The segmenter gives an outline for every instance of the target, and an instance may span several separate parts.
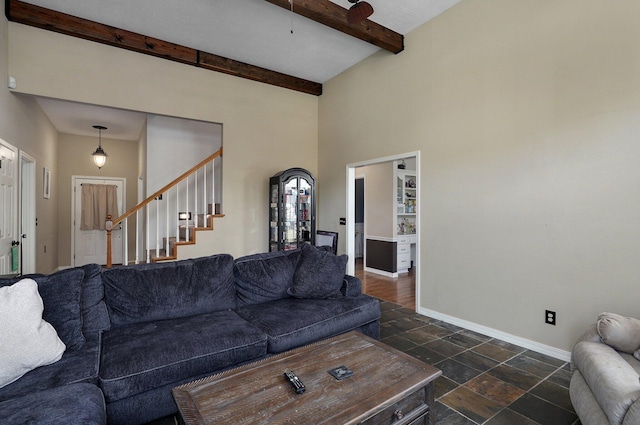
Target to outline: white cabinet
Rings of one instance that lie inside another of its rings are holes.
[[[418,195],[419,197],[417,176],[415,170],[397,169],[398,161],[394,165],[395,191],[395,200],[394,219],[397,247],[397,257],[396,261],[397,267],[397,273],[406,273],[411,267],[411,262],[416,260],[415,255],[417,225],[416,216],[417,218]]]
[[[418,191],[416,175],[415,171],[409,170],[395,170],[395,205],[396,203],[395,213],[396,235],[416,234],[416,223],[417,207]]]
[[[415,234],[409,235],[398,236],[397,241],[397,262],[396,260],[397,267],[396,269],[397,273],[403,273],[408,272],[409,268],[411,268],[411,262],[415,260],[415,247],[417,240],[417,238]]]

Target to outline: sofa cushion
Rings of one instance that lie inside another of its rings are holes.
[[[631,405],[626,414],[622,425],[636,425],[640,423],[640,398]]]
[[[83,332],[92,332],[109,329],[110,323],[107,308],[104,299],[104,287],[102,281],[102,269],[100,265],[96,264],[89,264],[81,267],[84,271],[84,276],[82,288],[82,303],[81,303],[83,327]]]
[[[105,297],[112,325],[117,326],[183,317],[234,308],[236,304],[235,286],[233,276],[233,258],[226,254],[201,258],[152,264],[144,264],[111,269],[103,271],[103,279],[105,290]]]
[[[633,354],[640,346],[640,320],[630,317],[623,316],[618,314],[605,312],[599,315],[596,323],[598,332],[601,338],[602,342],[622,352]]]
[[[360,279],[354,276],[349,275],[345,275],[343,279],[343,285],[341,289],[344,296],[351,297],[356,297],[362,295],[362,283]]]
[[[624,358],[612,347],[598,342],[582,341],[575,345],[572,354],[575,367],[579,370],[601,408],[608,418],[611,424],[617,425],[622,423],[629,408],[640,396],[640,385],[638,373],[628,361],[637,361],[628,355]]]
[[[43,309],[43,303],[38,293],[38,284],[31,279],[23,279],[12,285],[0,288],[0,388],[12,383],[28,372],[38,367],[54,363],[61,358],[65,350],[65,346],[59,338],[53,326],[42,319]]]
[[[21,278],[5,279],[0,279],[0,287],[12,284],[23,278],[30,278],[38,283],[38,291],[44,304],[43,319],[52,325],[56,330],[60,338],[66,346],[67,350],[73,350],[81,347],[84,342],[84,337],[82,331],[81,303],[82,283],[84,276],[84,271],[80,268],[73,268],[64,270],[48,275],[35,274],[31,275],[26,275]]]
[[[378,299],[365,295],[356,297],[327,300],[305,299],[288,298],[255,305],[242,307],[237,310],[238,314],[267,334],[269,343],[268,348],[269,353],[278,353],[325,338],[353,330],[365,324],[379,320],[381,313]]]
[[[32,370],[16,381],[0,389],[0,401],[22,396],[30,393],[68,384],[85,382],[96,384],[98,375],[100,338],[100,332],[86,333],[86,341],[81,348],[72,351],[66,350],[61,359],[55,363]]]
[[[299,298],[323,299],[332,298],[338,298],[342,296],[341,289],[346,266],[348,259],[346,255],[338,256],[324,250],[317,249],[314,245],[305,244],[302,248],[300,258],[298,262],[294,273],[292,286],[288,290],[289,295]]]
[[[111,329],[104,333],[100,372],[100,384],[108,402],[122,399],[161,386],[209,372],[213,373],[224,368],[264,356],[267,342],[264,334],[241,318],[233,310],[226,310],[189,317],[135,324]]]
[[[69,425],[106,425],[105,403],[102,393],[97,386],[90,384],[73,384],[38,392],[34,392],[25,396],[0,403],[0,416],[3,424],[20,425],[58,425],[62,424]]]
[[[234,273],[237,290],[237,303],[238,307],[266,302],[289,297],[287,290],[292,285],[293,277],[300,254],[300,250],[282,251],[252,255],[239,258],[234,261]]]

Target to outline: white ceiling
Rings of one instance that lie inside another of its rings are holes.
[[[24,0],[29,3],[156,38],[316,82],[323,83],[379,50],[379,48],[288,11],[263,0],[84,0],[80,1],[58,0]],[[374,13],[369,19],[404,35],[453,6],[462,0],[366,0],[374,7]],[[93,119],[88,111],[81,113],[81,119],[67,114],[78,114],[79,110],[66,103],[52,106],[53,100],[42,100],[41,105],[58,131],[74,134]],[[115,137],[120,130],[115,128],[115,124],[104,123],[109,129],[102,137]],[[347,9],[352,5],[347,0],[330,0]],[[107,114],[93,108],[96,115],[89,127],[100,122],[92,122]]]
[[[137,141],[146,122],[146,114],[138,112],[59,100],[47,98],[36,98],[37,102],[59,133],[87,136],[98,136],[98,130],[94,129],[93,125],[101,125],[108,128],[102,132],[102,138]]]

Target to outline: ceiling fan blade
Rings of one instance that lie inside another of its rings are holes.
[[[361,1],[354,4],[347,12],[347,22],[350,24],[355,24],[363,21],[373,14],[374,11],[371,5],[365,1]]]

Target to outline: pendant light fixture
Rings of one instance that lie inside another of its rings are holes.
[[[107,156],[101,145],[101,131],[107,129],[107,127],[99,125],[92,126],[99,131],[99,145],[97,149],[92,154],[95,165],[100,169],[104,166],[106,162]]]

